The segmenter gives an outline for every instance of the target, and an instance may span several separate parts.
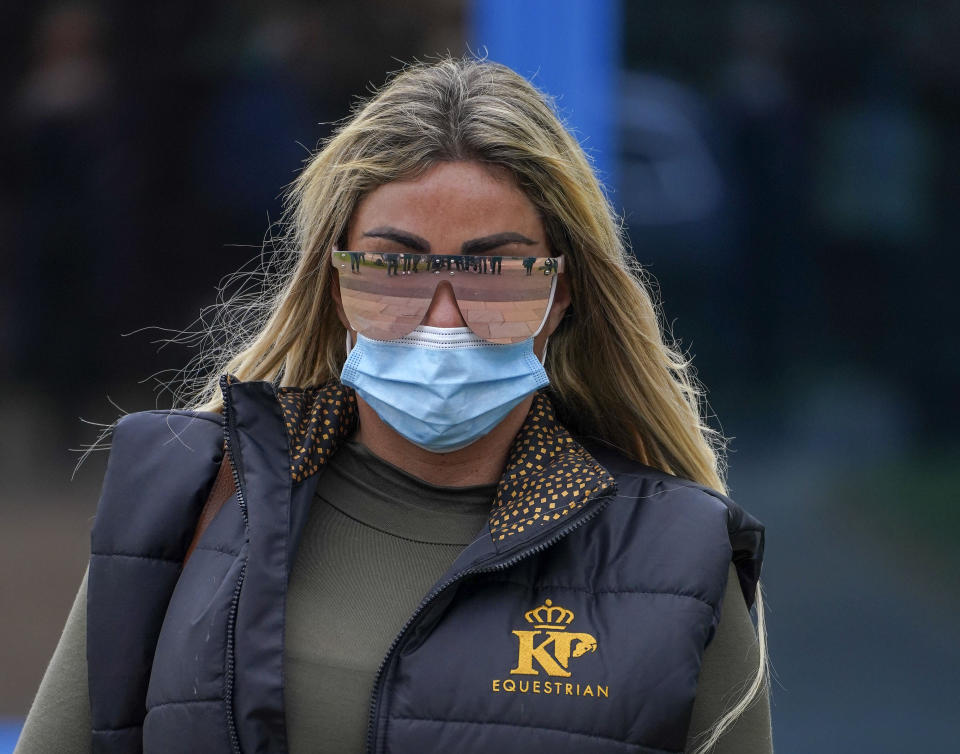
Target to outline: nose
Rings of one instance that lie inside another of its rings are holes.
[[[451,284],[446,281],[441,281],[436,288],[428,309],[421,323],[422,325],[447,328],[460,327],[466,327],[467,325],[460,311]]]

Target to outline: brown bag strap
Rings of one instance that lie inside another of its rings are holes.
[[[236,489],[232,466],[229,456],[225,454],[207,500],[201,512],[194,536],[185,556],[183,565],[185,566],[205,531],[216,516],[224,504],[234,493]]]

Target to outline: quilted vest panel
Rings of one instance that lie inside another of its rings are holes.
[[[519,494],[516,506],[492,513],[490,529],[467,548],[425,599],[385,659],[371,715],[370,746],[377,752],[458,751],[681,752],[684,744],[703,651],[715,631],[730,560],[735,561],[748,605],[752,603],[763,552],[763,527],[724,496],[635,463],[599,446],[587,451],[550,424],[550,411],[542,407],[537,440],[509,463],[503,486],[509,493],[511,468],[522,468],[529,454],[553,446],[564,451],[540,478],[514,474],[516,491],[546,485],[551,495]],[[219,462],[223,441],[221,418],[151,412],[126,418],[117,431],[94,533],[88,608],[90,686],[97,752],[286,752],[282,674],[285,583],[318,476],[303,446],[288,442],[284,427],[298,424],[265,382],[233,385],[227,428],[241,492],[224,505],[181,574],[179,567]],[[551,501],[583,479],[595,479],[582,501],[562,509]],[[186,445],[170,443],[172,426]],[[109,634],[121,628],[125,639],[118,643]],[[149,459],[131,471],[132,458]]]
[[[143,412],[122,417],[115,429],[100,501],[91,535],[91,555],[88,580],[87,649],[94,752],[140,752],[147,688],[151,675],[157,638],[201,509],[222,457],[223,433],[220,416],[178,412]]]
[[[466,580],[424,617],[419,632],[413,632],[398,646],[384,675],[376,750],[403,752],[426,751],[683,752],[704,648],[714,634],[732,552],[727,532],[728,509],[724,501],[701,490],[664,481],[636,478],[622,481],[619,492],[598,515],[556,543],[503,569],[497,565]]]

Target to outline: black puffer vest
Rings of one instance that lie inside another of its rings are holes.
[[[749,606],[753,601],[763,553],[763,526],[724,496],[639,464],[601,447],[586,449],[557,424],[549,400],[540,393],[516,439],[485,530],[426,595],[385,656],[371,701],[368,747],[370,752],[611,752],[683,752],[704,648],[715,631],[731,557]],[[313,390],[277,389],[268,382],[240,383],[224,377],[224,415],[159,410],[128,415],[117,426],[93,533],[88,589],[88,667],[95,752],[286,753],[283,670],[286,585],[299,538],[323,465],[356,424],[355,396],[337,383]],[[186,567],[181,566],[225,449],[234,464],[237,490],[205,532]]]

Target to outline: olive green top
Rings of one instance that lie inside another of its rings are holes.
[[[334,457],[318,482],[316,497],[300,541],[289,584],[285,644],[286,721],[290,753],[362,752],[367,728],[372,690],[377,670],[392,641],[427,592],[486,524],[496,485],[455,488],[433,486],[374,456],[362,445],[348,441]],[[86,576],[34,702],[14,754],[90,754],[91,744],[85,644]],[[690,729],[690,739],[708,729],[738,697],[755,671],[758,655],[756,635],[731,564],[721,623],[705,653]],[[766,695],[740,718],[712,752],[719,754],[770,754],[772,750],[768,699]]]
[[[361,444],[348,442],[336,455],[329,470],[323,474],[298,550],[289,585],[284,674],[288,739],[291,752],[363,752],[376,673],[395,636],[436,581],[486,524],[497,485],[460,488],[434,487],[377,458]]]

